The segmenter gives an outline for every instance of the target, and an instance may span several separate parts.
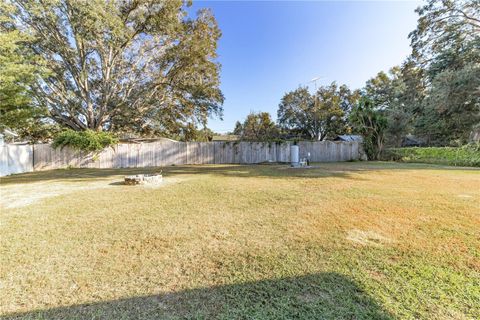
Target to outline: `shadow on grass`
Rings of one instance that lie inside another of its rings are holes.
[[[142,173],[156,173],[162,170],[164,174],[172,176],[189,174],[192,175],[218,175],[232,177],[257,177],[280,178],[316,178],[335,177],[359,180],[364,180],[360,177],[352,174],[370,171],[393,170],[465,170],[480,171],[478,168],[445,167],[445,166],[422,164],[410,164],[387,162],[338,162],[334,163],[319,163],[313,164],[312,168],[291,168],[288,164],[256,165],[194,165],[136,168],[94,169],[62,169],[34,172],[2,177],[0,181],[0,185],[16,184],[57,180],[63,182],[79,182],[95,180],[111,180],[114,176],[131,175]]]
[[[282,178],[294,178],[298,177],[305,178],[336,177],[347,177],[347,172],[338,172],[331,170],[319,168],[312,168],[308,169],[298,168],[292,168],[288,165],[188,165],[184,166],[151,167],[141,168],[90,169],[88,168],[72,169],[58,169],[54,170],[33,172],[9,176],[1,178],[0,185],[17,184],[52,181],[71,182],[76,182],[110,180],[116,176],[157,173],[161,170],[166,176],[187,175],[215,175],[233,177],[259,177]]]
[[[394,319],[391,315],[380,307],[375,300],[364,292],[351,280],[343,275],[336,273],[320,273],[306,276],[273,280],[268,280],[248,283],[190,290],[176,293],[131,298],[111,301],[57,308],[20,314],[5,315],[0,320],[21,319]]]

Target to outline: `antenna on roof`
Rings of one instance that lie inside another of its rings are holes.
[[[317,89],[317,81],[324,79],[326,79],[325,77],[319,76],[317,77],[315,77],[308,82],[308,83],[312,83],[313,81],[315,88],[315,92]]]

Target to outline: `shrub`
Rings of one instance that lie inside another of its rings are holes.
[[[118,139],[111,133],[107,132],[100,132],[91,130],[79,131],[69,130],[65,130],[58,134],[55,138],[52,145],[55,148],[68,146],[76,150],[91,152],[96,152],[100,151],[109,146],[117,143]]]
[[[392,148],[385,151],[382,158],[385,160],[389,160],[407,162],[417,162],[439,164],[459,166],[473,166],[480,167],[480,144],[470,144],[459,147],[427,147],[423,148],[419,147],[407,148]]]

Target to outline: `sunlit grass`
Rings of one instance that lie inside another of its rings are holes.
[[[0,314],[6,318],[16,314],[19,318],[93,318],[104,319],[213,318],[330,319],[375,318],[474,319],[480,317],[480,170],[409,164],[375,163],[320,164],[312,169],[292,169],[285,166],[193,166],[164,168],[165,184],[159,187],[118,185],[124,174],[155,171],[159,169],[90,170],[78,169],[41,172],[2,178],[0,186],[2,201],[0,229]]]

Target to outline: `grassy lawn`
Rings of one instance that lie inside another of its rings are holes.
[[[101,170],[77,169],[32,173],[1,178],[0,259],[0,319],[326,319],[480,319],[480,170],[419,164],[367,163],[322,163],[312,169],[294,169],[279,165],[237,166],[236,165],[164,167],[165,181],[161,186],[124,186],[119,184],[125,174],[154,171],[150,169]]]

